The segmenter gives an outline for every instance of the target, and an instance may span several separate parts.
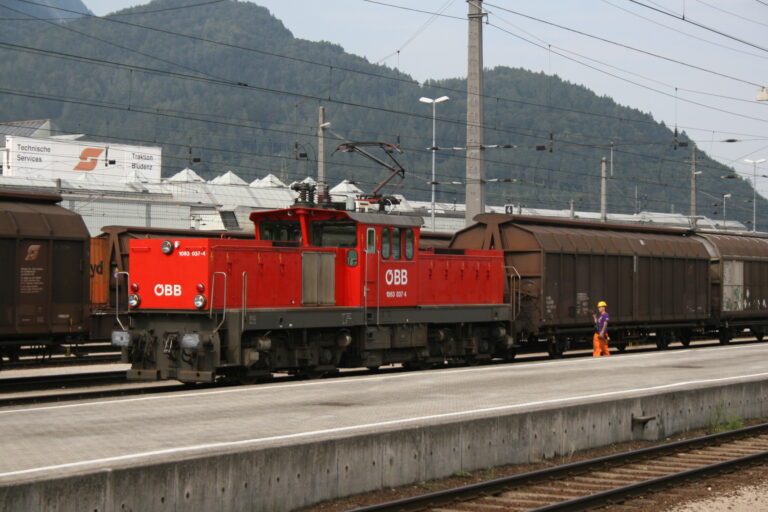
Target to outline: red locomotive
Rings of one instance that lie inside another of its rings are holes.
[[[130,241],[129,312],[117,317],[124,329],[113,332],[113,343],[124,348],[124,358],[132,364],[129,379],[175,379],[186,382],[211,382],[222,376],[238,381],[249,381],[280,372],[315,375],[336,371],[340,367],[375,367],[396,362],[419,367],[451,360],[486,360],[505,355],[511,347],[509,307],[504,303],[504,255],[498,251],[463,249],[419,249],[421,218],[323,209],[304,203],[287,209],[252,213],[250,217],[255,224],[255,240],[198,239],[139,239]]]

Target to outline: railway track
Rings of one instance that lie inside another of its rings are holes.
[[[6,378],[0,379],[0,407],[102,398],[181,391],[189,389],[191,387],[172,381],[149,384],[145,383],[126,383],[126,371],[109,371],[101,372],[13,378]]]
[[[126,371],[109,371],[103,372],[51,375],[7,378],[0,379],[0,393],[18,393],[48,389],[67,387],[83,387],[121,382],[125,382],[126,378]]]
[[[414,511],[453,512],[481,510],[550,512],[590,510],[622,504],[622,510],[633,510],[631,499],[686,481],[768,462],[768,424],[761,424],[724,433],[705,436],[502,478],[441,491],[358,508],[350,512],[403,512]]]
[[[23,345],[12,353],[0,358],[0,371],[16,369],[43,368],[65,366],[112,363],[120,361],[120,351],[109,343],[99,342],[87,342],[78,344],[54,345]]]

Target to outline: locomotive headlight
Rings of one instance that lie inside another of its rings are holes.
[[[181,340],[180,345],[183,349],[191,350],[195,350],[201,348],[201,339],[199,333],[188,333],[183,335]]]
[[[169,255],[173,252],[174,248],[174,243],[168,240],[166,240],[161,243],[161,250],[164,254]]]
[[[138,307],[141,301],[140,302],[140,297],[136,294],[132,294],[128,296],[128,303],[129,307],[134,308]]]
[[[129,332],[123,331],[112,331],[111,336],[111,342],[113,346],[120,347],[126,347],[130,346],[131,337]]]
[[[196,295],[194,298],[193,302],[195,307],[199,309],[200,309],[204,308],[206,304],[206,300],[205,296],[201,295]]]

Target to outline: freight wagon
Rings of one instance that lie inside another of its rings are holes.
[[[610,305],[612,343],[622,350],[629,341],[638,339],[654,341],[660,349],[676,340],[688,346],[693,336],[713,335],[726,344],[737,333],[749,328],[760,340],[768,324],[768,239],[761,235],[727,235],[679,229],[483,213],[476,218],[477,223],[456,233],[450,245],[455,248],[494,249],[504,252],[506,275],[505,299],[512,307],[517,345],[522,345],[545,341],[552,356],[559,356],[570,346],[591,337],[594,328],[592,316],[597,302],[603,300]]]
[[[62,198],[58,195],[0,191],[0,302],[0,356],[15,361],[22,353],[22,347],[34,347],[34,351],[46,350],[55,345],[80,342],[88,336],[89,234],[80,216],[57,205]]]

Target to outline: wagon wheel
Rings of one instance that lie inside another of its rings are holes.
[[[318,379],[324,376],[327,372],[323,370],[319,370],[314,368],[300,368],[295,374],[296,377],[303,380],[311,380]]]
[[[566,338],[558,337],[554,339],[550,339],[547,343],[547,348],[550,358],[554,359],[558,359],[562,357],[564,353],[568,348],[568,342]]]
[[[719,342],[724,345],[729,344],[732,338],[732,334],[730,330],[726,328],[724,328],[720,330],[719,335]]]
[[[627,343],[622,342],[618,342],[620,343],[615,344],[615,348],[621,353],[622,353],[626,352],[627,348]]]
[[[422,360],[413,360],[402,363],[403,368],[410,371],[421,371],[428,370],[432,368],[432,364],[426,361]]]
[[[760,328],[750,328],[750,330],[754,336],[756,340],[756,341],[760,342],[763,341],[764,337],[764,331]]]
[[[689,330],[685,329],[680,332],[679,340],[684,347],[689,347],[691,343],[692,338],[692,334]]]
[[[669,332],[665,330],[661,330],[656,333],[656,345],[658,349],[662,350],[666,350],[670,343],[671,337]]]

